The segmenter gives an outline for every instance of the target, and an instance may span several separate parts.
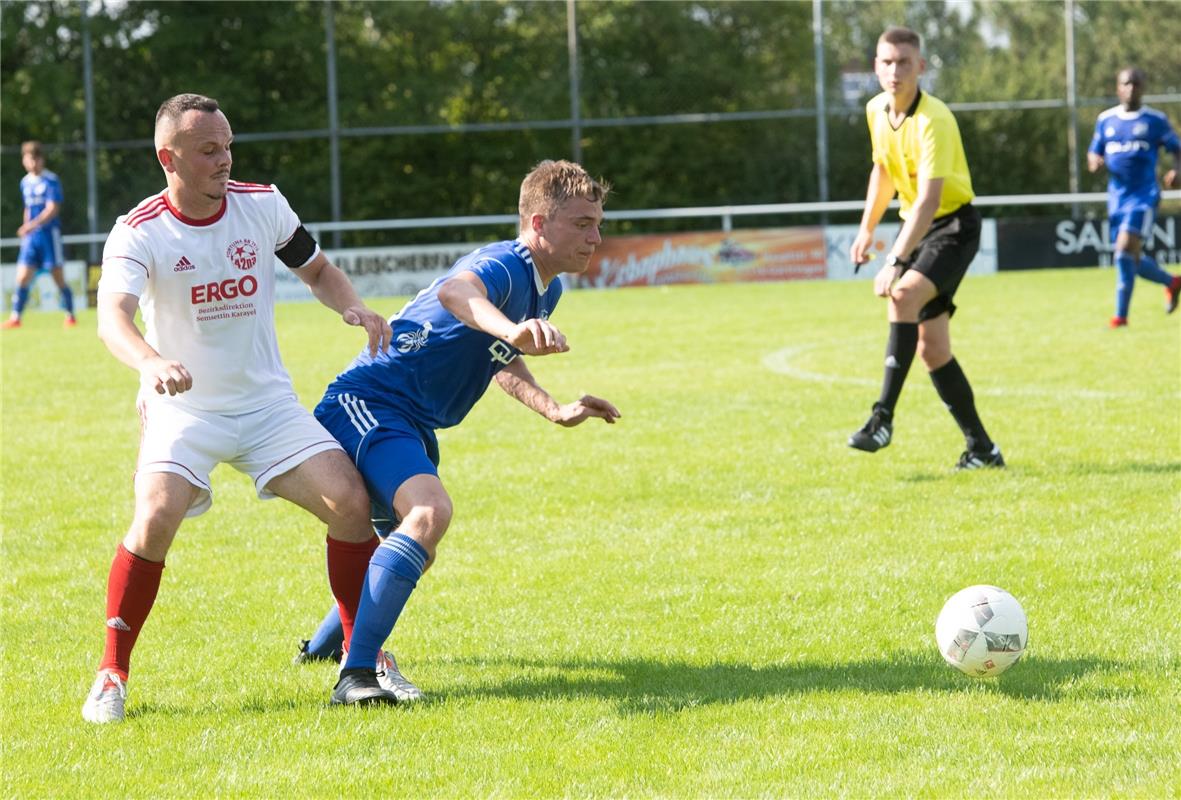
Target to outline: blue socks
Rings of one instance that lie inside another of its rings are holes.
[[[1152,256],[1147,253],[1142,253],[1137,271],[1139,276],[1148,280],[1168,286],[1172,280],[1172,275],[1161,268]]]
[[[345,667],[349,669],[361,667],[374,668],[378,651],[387,639],[425,567],[428,557],[427,551],[413,539],[395,531],[382,542],[371,558],[359,605]]]
[[[334,603],[307,644],[306,651],[309,656],[339,661],[342,650],[344,634],[338,608]]]
[[[1116,251],[1115,263],[1118,275],[1116,289],[1116,305],[1115,316],[1124,319],[1128,317],[1129,306],[1137,270],[1137,265],[1131,254],[1124,251]]]
[[[1142,251],[1138,264],[1131,254],[1124,251],[1116,251],[1115,262],[1118,273],[1116,292],[1116,317],[1127,319],[1134,282],[1137,275],[1147,280],[1167,286],[1172,282],[1172,275],[1161,268],[1152,256]]]
[[[24,308],[27,303],[30,292],[30,287],[26,286],[24,287],[18,287],[14,293],[13,298],[13,305],[12,310],[15,315],[20,316],[23,312]]]
[[[31,289],[31,286],[17,288],[13,295],[12,308],[12,312],[19,317],[23,312],[27,304]],[[59,288],[60,301],[60,305],[63,311],[72,316],[74,315],[74,307],[73,294],[69,285]]]

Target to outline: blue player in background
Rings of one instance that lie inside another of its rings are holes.
[[[382,648],[418,579],[431,563],[452,516],[452,502],[438,476],[439,451],[435,430],[456,425],[469,413],[493,379],[513,398],[556,423],[570,428],[596,416],[612,424],[621,414],[609,401],[588,395],[562,405],[541,388],[520,356],[541,356],[568,351],[566,338],[549,320],[564,290],[558,274],[584,272],[601,239],[602,205],[610,187],[592,178],[580,165],[565,161],[543,161],[526,176],[520,189],[518,239],[490,244],[465,256],[392,318],[393,343],[388,352],[372,356],[365,350],[329,385],[314,414],[354,458],[375,504],[393,526],[373,555],[337,689],[346,688],[353,675],[378,664],[380,683],[403,702],[417,700],[423,694],[400,674],[392,658]],[[331,615],[320,628],[332,627]]]
[[[17,232],[21,242],[18,258],[17,287],[13,296],[11,316],[1,326],[7,329],[20,328],[22,314],[27,303],[32,282],[41,270],[49,271],[59,290],[62,308],[66,312],[65,327],[76,326],[72,293],[63,276],[63,253],[60,214],[63,202],[63,192],[58,176],[47,169],[41,145],[36,141],[27,141],[22,144],[22,164],[27,173],[20,182],[24,205],[23,222]]]
[[[1115,315],[1109,323],[1112,328],[1126,327],[1134,283],[1136,275],[1166,286],[1166,313],[1172,313],[1177,307],[1181,289],[1181,276],[1174,276],[1160,267],[1150,254],[1143,251],[1143,242],[1150,237],[1160,193],[1156,174],[1158,151],[1162,147],[1172,153],[1174,165],[1162,178],[1167,189],[1178,185],[1178,169],[1181,165],[1181,141],[1163,113],[1141,103],[1146,78],[1140,69],[1124,68],[1117,75],[1117,94],[1121,104],[1100,113],[1088,151],[1088,170],[1095,172],[1105,165],[1108,171],[1108,212],[1111,234],[1114,238],[1117,281]]]

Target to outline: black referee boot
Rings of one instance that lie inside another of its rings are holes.
[[[881,405],[875,403],[871,416],[862,429],[851,435],[848,440],[848,445],[856,449],[872,453],[889,445],[892,438],[892,413]]]

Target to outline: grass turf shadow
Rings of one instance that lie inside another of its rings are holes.
[[[1136,671],[1136,665],[1098,659],[1029,659],[998,679],[974,680],[931,658],[903,653],[878,659],[833,664],[814,662],[761,666],[719,663],[705,665],[647,659],[592,660],[466,659],[438,661],[440,670],[448,663],[487,667],[493,672],[516,671],[516,677],[436,690],[445,697],[486,696],[519,698],[598,697],[616,702],[624,712],[676,711],[702,705],[797,694],[858,692],[869,693],[943,692],[952,693],[985,692],[1033,701],[1054,702],[1064,699],[1092,699],[1136,696],[1138,689],[1118,677]]]
[[[731,663],[700,664],[652,659],[429,658],[417,663],[442,673],[480,671],[486,678],[477,682],[427,687],[427,702],[414,704],[418,708],[458,699],[506,698],[540,701],[567,698],[597,698],[613,702],[622,714],[674,713],[701,706],[804,694],[983,693],[1036,702],[1129,698],[1142,693],[1127,677],[1142,671],[1160,672],[1160,666],[1089,658],[1024,660],[998,679],[975,680],[964,676],[937,660],[921,654],[902,652],[875,659],[839,663],[803,662],[759,666]],[[329,707],[326,689],[306,690],[296,694],[270,693],[200,706],[150,701],[129,703],[128,720],[224,713],[231,708],[248,716],[290,712],[315,706]],[[381,714],[381,708],[365,709],[365,713]],[[1171,664],[1167,672],[1177,672],[1177,665]]]

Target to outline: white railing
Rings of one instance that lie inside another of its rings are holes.
[[[629,210],[607,210],[604,216],[609,220],[637,220],[718,217],[722,230],[731,231],[734,217],[792,214],[818,214],[862,211],[864,200],[826,202],[735,205]],[[308,229],[318,235],[323,233],[383,230],[426,229],[465,226],[491,226],[516,225],[518,218],[515,214],[502,214],[332,222],[305,223]],[[972,203],[981,207],[1020,205],[1089,205],[1106,203],[1106,192],[1018,195],[998,195],[978,197]],[[97,234],[67,234],[62,237],[66,244],[104,243],[107,233]],[[1181,190],[1162,191],[1162,200],[1181,200]],[[0,238],[0,247],[19,247],[19,238]],[[895,200],[890,208],[898,207]]]

